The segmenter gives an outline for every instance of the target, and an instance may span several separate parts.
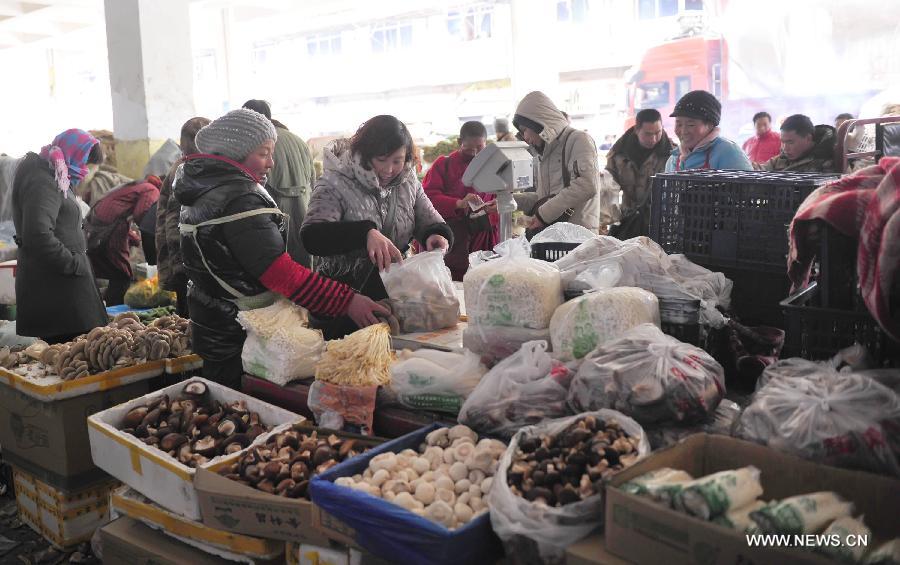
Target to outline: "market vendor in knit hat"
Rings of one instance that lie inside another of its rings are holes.
[[[69,129],[60,134],[38,154],[29,152],[18,166],[13,183],[12,208],[18,246],[18,260],[15,281],[17,308],[17,334],[38,337],[50,343],[65,342],[107,322],[106,312],[100,297],[85,249],[85,238],[82,229],[82,215],[73,189],[88,175],[88,164],[100,164],[104,158],[99,141],[87,132],[79,129]]]
[[[276,295],[282,295],[318,316],[331,317],[349,316],[360,328],[377,322],[375,313],[387,314],[386,310],[365,296],[357,294],[348,286],[320,276],[292,260],[286,251],[286,219],[264,187],[266,176],[272,167],[276,132],[272,122],[260,113],[247,109],[237,109],[201,128],[195,138],[200,153],[186,156],[176,175],[173,187],[174,196],[182,205],[180,226],[184,267],[189,280],[188,307],[191,317],[193,350],[204,359],[203,376],[232,388],[239,388],[242,371],[241,352],[246,335],[236,319],[238,311],[260,308],[273,304]]]
[[[720,136],[719,125],[721,117],[721,104],[711,93],[701,90],[696,90],[687,93],[679,100],[670,116],[676,118],[675,133],[679,141],[679,146],[674,149],[666,164],[666,172],[680,171],[691,169],[711,169],[752,170],[752,165],[746,155],[736,143]]]

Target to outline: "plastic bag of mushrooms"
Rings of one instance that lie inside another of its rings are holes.
[[[566,548],[602,526],[603,519],[605,483],[618,471],[631,465],[652,451],[641,425],[615,410],[601,410],[550,421],[521,429],[513,438],[499,465],[490,497],[491,522],[494,530],[504,543],[507,553],[518,563],[551,563],[563,561]]]

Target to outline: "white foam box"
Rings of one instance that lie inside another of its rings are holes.
[[[193,378],[95,414],[88,418],[88,431],[93,461],[97,466],[169,511],[193,520],[201,520],[198,496],[193,484],[195,470],[181,463],[157,448],[148,446],[134,436],[120,431],[124,417],[133,408],[145,405],[165,395],[174,400],[182,397],[182,389],[190,382],[203,382],[207,386],[211,398],[223,404],[243,400],[250,411],[259,413],[261,422],[271,427],[270,431],[258,437],[251,446],[262,445],[270,435],[289,428],[292,423],[304,420],[303,417],[202,378]],[[207,462],[203,467],[213,466],[220,457]]]
[[[123,515],[142,522],[148,526],[191,546],[230,561],[241,562],[251,565],[284,559],[285,544],[280,541],[270,540],[222,531],[172,513],[157,505],[130,487],[124,486],[113,491],[110,500],[113,516]]]

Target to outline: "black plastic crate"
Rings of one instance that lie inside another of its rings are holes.
[[[818,285],[821,306],[846,310],[859,310],[865,307],[858,292],[858,280],[856,263],[858,243],[858,239],[843,234],[824,221],[816,221],[819,241],[819,251],[818,255],[819,271],[816,278]]]
[[[785,272],[788,247],[788,227],[800,204],[816,188],[839,177],[832,174],[749,171],[692,170],[658,175],[652,178],[650,235],[668,254],[681,253],[700,265],[711,262],[721,265],[777,272]]]
[[[786,336],[783,357],[794,356],[815,360],[829,359],[842,349],[858,343],[866,347],[873,360],[882,367],[900,367],[900,345],[892,340],[880,327],[867,310],[860,311],[821,307],[820,289],[814,281],[806,288],[785,299],[781,304],[784,310],[786,329]]]
[[[531,258],[553,262],[563,257],[581,244],[574,243],[547,242],[545,243],[537,243],[531,244]]]

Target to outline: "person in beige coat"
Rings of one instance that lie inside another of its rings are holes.
[[[564,115],[543,92],[534,91],[525,96],[518,105],[513,123],[524,139],[536,151],[535,192],[517,193],[515,197],[519,208],[532,218],[528,227],[529,235],[535,234],[552,223],[564,221],[580,225],[593,231],[598,231],[601,225],[600,210],[600,179],[597,150],[593,139],[585,132],[572,128]]]

